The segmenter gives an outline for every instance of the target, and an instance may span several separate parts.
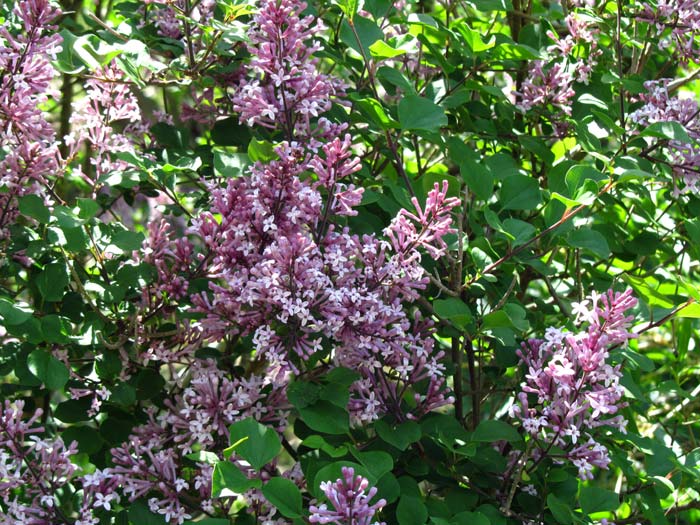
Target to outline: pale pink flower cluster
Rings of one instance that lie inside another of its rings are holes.
[[[674,45],[679,58],[683,61],[697,61],[700,56],[700,47],[697,42],[697,38],[700,33],[700,4],[695,0],[657,0],[653,2],[644,2],[638,19],[649,23],[658,31],[660,36],[668,37]]]
[[[369,487],[369,480],[359,475],[355,475],[353,467],[342,467],[342,477],[333,482],[329,481],[322,482],[320,487],[333,508],[329,509],[325,503],[318,505],[311,505],[309,509],[311,513],[308,521],[322,525],[332,523],[339,525],[371,525],[375,514],[386,505],[385,499],[380,499],[373,504],[369,504],[377,493],[376,487]],[[374,525],[381,525],[375,521]]]
[[[535,108],[545,109],[550,108],[554,111],[551,120],[552,127],[558,135],[563,135],[568,128],[565,118],[571,115],[571,106],[575,92],[573,88],[574,76],[566,62],[556,62],[550,65],[543,60],[535,60],[530,64],[527,76],[521,87],[521,91],[518,95],[518,102],[517,107],[524,112],[528,112]]]
[[[61,36],[52,32],[56,27],[52,24],[61,13],[47,0],[23,0],[16,3],[11,18],[0,27],[0,241],[8,236],[8,227],[13,224],[18,215],[17,198],[31,193],[39,195],[49,203],[46,188],[48,178],[58,174],[61,163],[55,133],[42,108],[50,97],[55,97],[56,93],[51,83],[56,73],[50,62],[60,49]],[[12,31],[13,23],[21,24],[22,32]]]
[[[620,294],[610,290],[602,295],[594,293],[583,302],[575,304],[576,321],[587,324],[586,331],[571,333],[553,327],[546,330],[545,339],[532,339],[523,344],[518,354],[527,371],[518,400],[511,409],[511,415],[521,420],[524,429],[537,444],[533,456],[537,459],[546,454],[554,447],[564,449],[567,459],[578,468],[580,479],[592,479],[593,467],[607,468],[610,461],[606,447],[596,440],[596,428],[607,426],[625,433],[626,421],[618,412],[624,405],[620,365],[609,365],[610,349],[625,344],[636,335],[627,330],[634,317],[625,314],[638,304],[630,289]]]
[[[203,449],[218,455],[219,460],[223,460],[222,450],[228,443],[229,425],[249,416],[280,430],[287,427],[287,402],[284,389],[265,384],[263,378],[253,375],[245,379],[231,379],[211,361],[196,361],[190,369],[191,380],[188,386],[172,400],[166,400],[167,410],[158,415],[151,411],[149,423],[135,428],[127,442],[112,450],[112,457],[116,466],[109,471],[130,501],[147,496],[151,511],[163,515],[167,522],[181,524],[195,513],[214,512],[217,507],[227,510],[230,502],[223,500],[211,501],[211,463],[187,459],[187,455]],[[251,470],[239,465],[246,474],[252,474]]]
[[[190,231],[201,239],[209,258],[210,293],[192,297],[195,304],[207,317],[200,322],[205,336],[214,340],[251,334],[258,353],[268,361],[267,378],[272,384],[285,384],[309,356],[318,352],[328,352],[336,364],[359,370],[364,378],[354,384],[350,407],[357,420],[372,420],[389,411],[402,414],[401,400],[407,388],[424,379],[429,379],[428,393],[413,410],[413,418],[448,401],[440,387],[444,382],[439,352],[434,351],[429,322],[409,317],[401,302],[414,300],[425,281],[416,251],[424,247],[437,256],[444,248],[440,237],[449,231],[449,210],[457,203],[438,189],[431,192],[426,209],[403,215],[405,221],[392,227],[395,239],[414,239],[399,246],[400,258],[391,253],[389,245],[373,236],[360,237],[336,229],[331,218],[350,213],[362,194],[347,186],[339,196],[338,177],[349,177],[360,165],[349,153],[350,139],[331,141],[310,158],[301,150],[283,146],[277,149],[279,160],[253,166],[248,177],[230,179],[226,188],[212,189],[212,209],[195,220]],[[307,167],[315,173],[318,180],[300,179]],[[413,218],[421,224],[419,232],[408,218]],[[358,192],[351,200],[346,197],[348,191]]]
[[[313,56],[322,47],[314,38],[323,28],[321,21],[311,16],[301,17],[301,13],[306,8],[306,4],[297,0],[262,0],[253,21],[248,49],[253,56],[248,69],[252,74],[250,79],[243,81],[234,97],[234,109],[248,125],[259,125],[270,128],[282,128],[288,141],[315,138],[320,140],[338,135],[342,129],[320,116],[331,108],[332,100],[344,93],[344,85],[342,81],[319,72],[319,60]]]
[[[42,415],[42,409],[36,410],[28,420],[23,419],[24,402],[20,400],[13,405],[9,401],[5,401],[4,408],[0,408],[0,524],[52,525],[63,521],[56,497],[56,491],[64,486],[74,475],[76,468],[71,461],[71,457],[78,452],[74,443],[67,447],[60,438],[54,440],[42,438],[44,428],[36,425]]]
[[[528,112],[535,108],[552,111],[550,119],[556,135],[564,135],[568,128],[567,117],[571,116],[571,107],[575,94],[573,83],[578,82],[587,84],[602,52],[598,47],[596,37],[599,31],[588,19],[577,13],[570,13],[565,17],[566,29],[564,36],[560,36],[553,31],[548,31],[547,36],[555,42],[547,48],[548,60],[535,60],[530,64],[527,76],[522,84],[521,91],[516,94],[518,98],[517,107],[524,112]]]
[[[700,107],[694,99],[675,96],[670,96],[668,89],[669,79],[658,81],[649,81],[645,83],[646,92],[640,96],[644,104],[630,115],[630,120],[638,125],[645,126],[661,122],[676,122],[682,125],[687,131],[690,138],[695,141],[700,140]],[[684,192],[700,194],[700,147],[695,143],[689,143],[677,140],[670,140],[665,147],[669,155],[669,162],[671,166],[674,178],[674,191],[675,197]]]
[[[96,192],[104,182],[103,178],[107,175],[128,169],[129,163],[118,158],[118,153],[133,153],[135,149],[134,131],[143,135],[143,119],[138,102],[123,72],[113,63],[95,72],[85,83],[87,95],[74,104],[71,122],[72,133],[63,139],[70,148],[68,158],[74,158],[83,144],[88,144],[91,152],[90,163],[95,173],[84,173],[79,166],[73,167],[73,172],[83,177]]]

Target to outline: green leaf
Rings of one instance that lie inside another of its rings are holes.
[[[384,34],[380,27],[373,21],[367,18],[360,16],[355,16],[352,22],[352,27],[346,18],[341,25],[340,34],[340,40],[346,45],[358,53],[369,59],[370,55],[370,46],[379,40],[383,40]]]
[[[579,501],[584,514],[590,514],[605,511],[614,511],[620,506],[619,496],[614,492],[595,487],[584,487],[580,488]]]
[[[673,300],[662,293],[658,289],[660,285],[656,280],[651,277],[644,278],[634,276],[627,274],[623,274],[622,278],[634,288],[635,292],[651,306],[658,306],[664,308],[673,308],[676,306]]]
[[[400,450],[405,450],[411,444],[420,440],[422,433],[420,425],[413,421],[407,421],[399,424],[393,427],[382,420],[375,421],[374,427],[381,439]]]
[[[650,125],[640,133],[640,136],[648,136],[673,140],[687,144],[695,142],[691,139],[686,130],[679,122],[671,121],[667,121],[665,122],[657,122]]]
[[[393,470],[394,464],[392,457],[387,452],[381,451],[360,452],[352,449],[352,453],[358,460],[372,475],[374,479],[379,479]]]
[[[229,428],[230,432],[230,443],[234,444],[238,443],[235,449],[236,454],[246,460],[254,469],[258,470],[275,458],[280,451],[281,445],[280,438],[274,430],[266,426],[261,424],[254,419],[250,417],[232,424]]]
[[[28,320],[32,317],[33,311],[26,306],[22,306],[17,303],[3,297],[0,297],[0,317],[2,317],[3,323],[6,326],[11,326],[20,325]]]
[[[262,484],[259,479],[250,479],[237,467],[234,464],[227,461],[220,461],[215,465],[212,477],[212,498],[228,497],[237,495],[243,493],[252,488],[259,488]]]
[[[444,299],[438,299],[433,302],[433,307],[436,314],[444,319],[447,319],[453,322],[458,328],[466,328],[469,324],[473,322],[473,316],[469,307],[461,299],[454,297]]]
[[[28,357],[28,367],[31,373],[41,381],[50,390],[59,390],[63,388],[69,379],[69,371],[63,363],[48,352],[42,349],[36,349]]]
[[[69,74],[75,74],[85,69],[85,67],[81,60],[78,58],[73,50],[74,45],[78,37],[66,29],[62,29],[60,33],[62,40],[61,50],[56,55],[55,67],[61,72]]]
[[[353,97],[349,97],[352,99],[360,112],[380,128],[385,130],[394,128],[398,126],[399,123],[389,117],[381,103],[375,99],[371,98],[365,98]]]
[[[153,513],[150,511],[148,505],[144,499],[139,499],[128,504],[128,518],[131,525],[165,525],[166,523],[164,515]]]
[[[118,230],[112,235],[111,240],[112,243],[123,251],[128,252],[135,251],[141,249],[143,242],[145,239],[143,233],[126,230]]]
[[[369,47],[370,52],[372,57],[377,58],[393,58],[404,54],[407,52],[403,49],[397,49],[391,46],[382,40],[378,40]]]
[[[598,231],[586,228],[581,228],[570,232],[567,238],[567,243],[572,247],[585,249],[590,251],[601,258],[607,257],[610,253],[610,249],[604,236],[600,233]]]
[[[401,127],[407,130],[418,130],[437,131],[440,127],[448,125],[448,120],[443,108],[426,98],[413,95],[407,95],[399,102],[398,109],[398,116]]]
[[[549,494],[547,497],[547,504],[555,519],[560,523],[564,525],[572,525],[574,516],[569,506],[562,501],[553,494]]]
[[[587,180],[592,180],[596,182],[607,180],[607,178],[603,173],[591,166],[582,164],[583,165],[574,165],[568,170],[565,176],[566,185],[569,191],[569,196],[577,195],[577,190],[583,186]]]
[[[328,401],[321,400],[312,405],[298,409],[304,423],[312,429],[319,432],[330,434],[346,434],[349,430],[349,417],[346,410]]]
[[[214,170],[217,175],[224,178],[232,178],[241,175],[250,163],[248,155],[240,153],[232,153],[219,149],[214,149]]]
[[[36,284],[43,298],[47,301],[53,302],[61,300],[64,294],[64,290],[69,282],[69,276],[65,264],[58,262],[46,264],[43,271],[38,276],[36,280]]]
[[[490,170],[486,166],[471,159],[464,159],[459,164],[461,174],[469,189],[479,198],[483,200],[488,200],[493,195],[494,177]]]
[[[700,304],[694,302],[685,306],[677,312],[675,316],[681,318],[700,318]]]
[[[512,246],[515,247],[520,246],[535,236],[536,228],[529,223],[517,219],[509,218],[503,221],[503,229],[512,237],[511,242]]]
[[[522,440],[522,438],[515,428],[510,425],[509,424],[499,420],[487,420],[480,423],[472,435],[471,440],[481,442],[490,442],[488,443],[499,441],[518,442]]]
[[[414,86],[406,77],[403,73],[393,68],[385,66],[383,66],[378,69],[376,76],[380,81],[384,81],[399,88],[407,94],[416,94]]]
[[[330,444],[320,436],[316,435],[312,435],[302,441],[302,445],[312,449],[319,449],[333,458],[337,458],[345,456],[347,454],[348,450],[346,446],[342,446],[336,447]]]
[[[287,389],[287,396],[290,402],[298,409],[309,406],[317,402],[319,398],[319,386],[315,384],[302,381],[293,381]]]
[[[426,521],[428,517],[428,511],[420,498],[405,495],[400,498],[396,511],[396,517],[399,525],[423,525]]]
[[[77,201],[78,213],[78,217],[84,220],[88,220],[94,217],[99,214],[103,210],[99,203],[92,199],[82,198],[78,198]]]
[[[460,35],[462,36],[463,40],[469,47],[474,54],[477,54],[495,47],[495,38],[493,35],[486,44],[481,38],[481,34],[470,27],[464,21],[459,21],[455,26]]]
[[[77,446],[80,453],[89,454],[93,454],[101,449],[104,443],[102,438],[97,430],[91,427],[81,425],[79,426],[72,426],[66,429],[61,435],[61,437],[66,445],[68,445],[74,441],[77,443]]]
[[[247,153],[250,161],[255,162],[267,163],[277,158],[277,155],[274,151],[274,147],[270,142],[263,140],[260,141],[254,138],[249,142]]]
[[[279,477],[274,477],[262,487],[263,494],[268,501],[270,503],[279,510],[282,515],[289,518],[296,518],[301,517],[303,511],[302,502],[302,496],[298,487],[291,481],[287,479]]]
[[[541,203],[541,193],[539,185],[536,179],[523,175],[518,174],[508,177],[503,181],[500,193],[500,201],[501,209],[506,210],[530,210],[535,208]]]
[[[479,512],[475,512],[465,511],[457,514],[450,520],[452,524],[459,525],[490,525],[490,521],[487,516]]]
[[[49,209],[45,206],[42,198],[34,194],[30,194],[24,196],[19,199],[18,204],[19,211],[24,215],[35,219],[41,223],[44,224],[48,223],[50,219],[50,214]]]
[[[326,374],[324,380],[330,383],[341,385],[347,388],[353,383],[361,378],[361,376],[357,371],[342,367],[336,367]]]
[[[335,2],[340,8],[348,20],[352,21],[357,13],[361,3],[359,0],[335,0]]]

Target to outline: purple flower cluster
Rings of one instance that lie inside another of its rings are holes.
[[[684,126],[690,138],[696,141],[700,138],[700,107],[696,101],[692,99],[669,95],[668,85],[670,81],[668,79],[659,81],[650,81],[645,83],[647,92],[641,95],[644,105],[629,115],[631,121],[642,126],[646,126],[660,122],[677,122]],[[693,143],[687,143],[677,140],[670,140],[666,146],[669,156],[668,161],[672,169],[674,180],[674,193],[677,197],[681,192],[700,193],[700,146]]]
[[[653,3],[644,2],[638,19],[649,23],[662,35],[670,39],[670,41],[661,41],[659,45],[666,46],[674,44],[679,57],[683,61],[696,61],[700,56],[700,47],[697,42],[697,37],[700,33],[700,6],[696,0],[657,0]]]
[[[211,500],[211,463],[187,459],[186,455],[203,450],[219,454],[220,461],[224,459],[221,453],[228,442],[228,427],[234,422],[251,416],[280,430],[286,428],[287,402],[284,390],[273,386],[266,386],[263,378],[254,375],[244,379],[231,379],[212,362],[198,361],[189,370],[191,378],[187,387],[172,400],[166,400],[167,411],[157,415],[151,413],[150,422],[135,429],[127,442],[112,450],[112,457],[116,466],[109,470],[109,474],[121,488],[130,501],[147,495],[150,511],[163,515],[168,523],[182,523],[193,512],[213,513],[216,507],[227,503]]]
[[[24,401],[18,401],[13,405],[7,400],[0,414],[0,524],[51,525],[62,521],[55,494],[74,474],[77,468],[71,461],[71,456],[77,453],[75,442],[67,448],[61,439],[49,440],[41,438],[44,428],[35,425],[42,415],[42,410],[38,410],[27,420],[23,419]]]
[[[544,60],[536,60],[530,64],[527,77],[523,83],[519,95],[518,108],[525,113],[535,107],[545,108],[549,107],[553,108],[552,124],[557,134],[563,135],[567,128],[567,124],[563,119],[571,115],[571,104],[575,93],[572,86],[574,79],[572,72],[568,69],[566,63],[555,63],[547,68]]]
[[[569,13],[564,20],[566,24],[562,36],[550,30],[546,35],[555,42],[547,48],[548,59],[531,61],[527,75],[518,94],[518,108],[525,113],[535,108],[548,109],[552,111],[550,120],[556,134],[561,136],[569,129],[565,119],[571,115],[571,107],[575,94],[573,87],[574,82],[588,83],[593,70],[602,52],[598,47],[595,37],[598,31],[589,20],[575,13]]]
[[[253,57],[248,68],[252,78],[243,81],[234,97],[234,109],[248,125],[259,125],[270,128],[280,128],[285,132],[287,140],[309,139],[313,136],[320,140],[339,135],[344,126],[333,125],[326,118],[317,118],[331,108],[333,98],[340,96],[344,93],[344,85],[342,81],[319,72],[319,60],[312,55],[322,48],[320,43],[312,39],[323,29],[322,23],[311,16],[300,17],[307,4],[298,0],[262,0],[252,25],[248,48]],[[316,124],[312,126],[313,119],[318,119]]]
[[[22,25],[22,31],[15,34],[11,31],[13,23],[4,23],[0,31],[0,240],[8,235],[7,227],[15,221],[18,214],[17,198],[31,193],[39,195],[48,200],[45,189],[49,177],[57,175],[61,163],[54,131],[41,108],[49,98],[56,95],[51,84],[55,74],[51,61],[59,50],[62,39],[58,34],[48,34],[56,27],[51,24],[61,13],[47,0],[23,0],[17,3],[13,11],[14,21]]]
[[[311,505],[309,509],[311,513],[308,521],[324,525],[331,523],[338,525],[371,525],[375,514],[387,504],[383,498],[370,506],[370,502],[377,492],[376,488],[372,487],[366,492],[370,482],[365,478],[356,474],[352,467],[342,467],[342,477],[333,482],[327,481],[321,483],[320,488],[334,508],[330,510],[326,504],[317,505]],[[383,525],[375,522],[374,525]]]
[[[73,172],[83,177],[95,192],[105,182],[100,180],[103,176],[118,171],[123,171],[130,166],[127,162],[116,157],[118,153],[134,153],[136,140],[139,132],[143,138],[144,127],[141,111],[136,98],[122,71],[113,62],[111,65],[96,71],[92,77],[86,81],[86,96],[75,103],[71,120],[72,133],[65,138],[65,142],[70,148],[69,159],[75,157],[83,144],[88,144],[92,154],[90,162],[94,169],[94,174],[84,174],[79,166],[73,167]]]
[[[575,305],[576,321],[587,323],[587,330],[574,334],[554,327],[547,329],[544,340],[532,339],[523,344],[518,354],[527,371],[518,400],[511,410],[511,415],[521,420],[523,427],[538,446],[533,455],[537,459],[548,453],[553,446],[565,450],[565,457],[577,467],[580,479],[592,479],[593,467],[607,468],[609,461],[607,449],[594,439],[595,428],[606,426],[625,432],[626,420],[617,412],[623,407],[620,365],[612,366],[608,362],[610,348],[625,343],[636,336],[627,329],[634,317],[625,314],[638,303],[629,290],[618,294],[611,290],[602,295],[594,293],[587,299]]]
[[[302,150],[284,145],[277,148],[278,160],[253,166],[248,177],[229,180],[226,187],[212,189],[212,209],[195,220],[190,231],[202,240],[208,255],[207,269],[212,280],[209,293],[192,298],[199,311],[207,315],[200,323],[205,336],[212,340],[252,334],[257,354],[268,361],[267,378],[272,384],[285,384],[309,356],[317,352],[328,355],[334,364],[358,369],[364,377],[353,386],[355,395],[350,405],[356,420],[371,420],[388,411],[404,417],[399,405],[407,387],[428,378],[430,395],[421,399],[414,411],[416,416],[447,402],[440,388],[444,380],[439,360],[443,353],[434,351],[430,325],[417,315],[412,319],[401,303],[416,299],[416,290],[426,285],[417,250],[422,246],[437,256],[444,248],[440,237],[449,231],[449,210],[457,204],[456,199],[445,199],[446,188],[431,191],[425,212],[417,206],[417,214],[401,213],[402,221],[389,227],[398,252],[392,255],[388,244],[373,236],[354,236],[347,230],[337,230],[330,219],[338,215],[350,215],[360,199],[361,191],[338,181],[349,176],[360,167],[351,155],[348,137],[330,142],[310,158]],[[317,180],[300,178],[306,168],[315,173]]]

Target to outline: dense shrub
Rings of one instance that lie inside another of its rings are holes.
[[[697,523],[700,518],[700,461],[697,412],[700,225],[700,112],[697,76],[700,53],[700,8],[695,1],[487,0],[429,2],[260,0],[18,1],[0,7],[0,370],[0,524],[83,525],[228,524],[443,525]]]

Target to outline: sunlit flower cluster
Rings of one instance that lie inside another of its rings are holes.
[[[567,459],[576,466],[582,479],[592,479],[593,467],[607,468],[610,461],[606,447],[596,440],[596,429],[605,425],[625,433],[626,421],[618,412],[624,407],[620,365],[611,366],[609,353],[612,347],[626,344],[628,340],[636,336],[627,330],[633,317],[626,313],[638,303],[629,290],[619,294],[611,290],[602,295],[594,294],[574,307],[575,321],[586,324],[586,329],[574,334],[555,327],[547,329],[544,339],[531,339],[517,352],[527,371],[517,403],[511,408],[511,414],[520,419],[524,429],[538,445],[533,455],[538,458],[546,454],[554,447],[565,450]]]

